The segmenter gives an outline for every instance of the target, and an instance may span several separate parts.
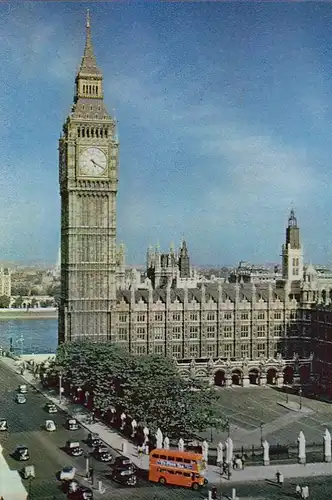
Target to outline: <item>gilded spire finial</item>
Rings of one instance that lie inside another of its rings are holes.
[[[87,29],[91,27],[90,24],[90,11],[91,10],[87,9],[87,14],[86,23],[86,27]]]
[[[96,60],[93,49],[91,33],[91,24],[90,11],[91,10],[87,9],[86,20],[86,38],[84,52],[80,68],[80,72],[97,75],[101,74],[101,73],[97,65]]]

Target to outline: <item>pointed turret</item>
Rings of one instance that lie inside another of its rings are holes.
[[[299,281],[303,279],[303,253],[300,238],[300,231],[295,214],[294,210],[292,207],[288,220],[288,224],[286,230],[286,236],[285,243],[282,247],[282,255],[283,259],[282,264],[282,272],[284,280]]]
[[[183,238],[182,244],[180,249],[179,262],[180,277],[183,278],[189,278],[190,276],[190,260],[186,242]]]
[[[97,65],[96,58],[94,52],[92,42],[91,31],[90,16],[90,12],[88,8],[87,12],[86,27],[86,40],[85,45],[84,52],[80,66],[79,75],[103,75]]]

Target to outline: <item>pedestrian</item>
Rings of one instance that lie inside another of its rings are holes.
[[[90,477],[89,477],[91,481],[92,485],[94,481],[94,468],[92,467],[91,466],[89,470],[90,474]]]
[[[276,478],[277,484],[280,484],[280,478],[281,474],[278,470],[276,473]]]
[[[296,496],[302,496],[302,489],[300,485],[296,485]]]
[[[227,475],[228,467],[227,463],[225,462],[223,462],[223,474]]]
[[[308,499],[309,497],[309,490],[308,486],[304,486],[303,488],[302,486],[302,498],[304,499]]]
[[[212,500],[217,500],[217,489],[215,485],[213,485],[211,491],[211,496]]]
[[[137,448],[138,457],[141,458],[143,453],[143,447],[140,445],[138,445]]]

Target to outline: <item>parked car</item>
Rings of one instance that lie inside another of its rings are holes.
[[[22,469],[21,474],[23,478],[24,479],[35,478],[35,467],[32,465],[28,465],[30,466],[26,466]]]
[[[65,466],[60,472],[59,477],[60,481],[70,481],[74,480],[76,472],[76,468],[71,466]]]
[[[112,464],[112,467],[115,469],[121,469],[121,470],[125,469],[130,470],[134,472],[137,469],[135,465],[128,457],[122,456],[116,456]]]
[[[88,435],[87,442],[88,446],[95,448],[95,447],[102,446],[103,444],[99,436],[99,434],[95,433],[89,433]]]
[[[19,404],[25,404],[27,400],[24,394],[18,393],[15,397],[15,401]]]
[[[0,431],[8,431],[8,423],[6,419],[0,419]]]
[[[19,461],[26,461],[30,459],[29,451],[27,447],[25,446],[19,445],[15,450],[13,453],[14,458]]]
[[[27,386],[26,384],[20,384],[18,387],[18,392],[22,394],[27,394],[28,391]]]
[[[45,423],[45,429],[50,432],[52,432],[56,430],[56,425],[54,421],[52,420],[46,420]]]
[[[121,484],[129,486],[136,486],[138,482],[137,476],[133,470],[127,468],[123,469],[118,468],[113,470],[111,474],[111,478],[115,481],[120,483]]]
[[[102,462],[111,462],[113,458],[111,453],[110,452],[107,447],[103,446],[100,446],[94,449],[94,455],[96,459]]]
[[[83,450],[80,446],[80,443],[76,441],[72,441],[68,440],[65,447],[67,453],[72,456],[75,457],[82,456],[83,454]]]
[[[66,426],[68,429],[69,430],[77,430],[79,429],[79,425],[76,419],[74,418],[68,418],[66,422]]]
[[[45,406],[45,410],[50,414],[58,413],[56,412],[58,411],[56,406],[52,403],[47,403]]]
[[[93,500],[93,493],[92,489],[85,486],[80,486],[77,490],[68,495],[69,500]]]

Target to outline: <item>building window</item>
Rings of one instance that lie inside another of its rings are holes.
[[[127,328],[124,328],[120,327],[118,331],[118,340],[121,341],[128,341],[128,332]]]
[[[257,315],[258,320],[265,320],[265,313],[264,311],[260,311],[259,313],[258,311],[258,317]]]
[[[297,319],[297,311],[291,311],[290,314],[290,319]]]
[[[275,311],[274,314],[274,319],[280,319],[282,318],[281,311]]]
[[[137,316],[137,322],[145,322],[146,320],[146,315],[143,313],[139,313]]]
[[[242,313],[241,314],[241,320],[248,320],[249,318],[249,314],[248,312],[244,312]]]
[[[207,356],[210,358],[216,357],[215,356],[216,350],[216,346],[213,344],[207,344],[206,351]]]
[[[215,313],[208,313],[207,316],[207,320],[210,321],[215,321]]]
[[[190,313],[190,320],[193,321],[197,321],[198,319],[198,314],[196,313]]]
[[[172,345],[172,357],[181,358],[182,356],[182,346],[180,345]]]
[[[233,345],[231,344],[225,344],[224,347],[224,356],[228,358],[232,357],[233,353]]]
[[[227,312],[225,313],[224,314],[224,319],[227,320],[232,320],[232,314],[231,312]]]
[[[189,331],[189,338],[192,339],[197,339],[198,337],[198,327],[196,326],[190,326]]]
[[[249,357],[249,345],[247,344],[241,344],[240,351],[241,358],[248,357]]]
[[[154,328],[154,339],[157,340],[163,340],[164,338],[164,328],[160,328],[156,327],[158,328]]]
[[[172,328],[172,339],[175,340],[181,339],[181,328],[180,326],[176,326]]]
[[[274,325],[274,336],[276,336],[277,337],[282,335],[282,325],[280,324],[278,325]]]
[[[120,314],[119,317],[119,322],[123,323],[127,322],[128,315],[126,314]]]
[[[210,338],[214,338],[215,336],[215,326],[209,325],[211,326],[207,326],[207,337]]]
[[[137,334],[136,336],[137,340],[145,340],[146,334],[146,328],[144,327],[138,327],[137,330]]]
[[[258,325],[257,328],[257,337],[265,337],[266,333],[266,329],[265,325]]]
[[[249,337],[249,326],[247,325],[242,325],[241,328],[240,332],[241,338],[244,338]]]
[[[229,338],[233,336],[233,330],[232,326],[225,326],[224,329],[224,336],[225,338]]]
[[[190,346],[189,344],[189,357],[191,358],[195,358],[199,357],[199,345],[195,344],[191,344]]]
[[[163,314],[161,313],[156,313],[154,317],[154,320],[157,321],[163,321]]]
[[[136,346],[136,354],[139,355],[145,355],[146,353],[146,346],[144,345],[140,345]]]
[[[181,321],[181,314],[179,313],[173,313],[173,321]]]
[[[159,355],[163,355],[164,353],[164,346],[162,345],[155,345],[154,348],[154,354]]]
[[[257,356],[259,357],[266,354],[266,344],[264,343],[258,343],[257,346]]]

